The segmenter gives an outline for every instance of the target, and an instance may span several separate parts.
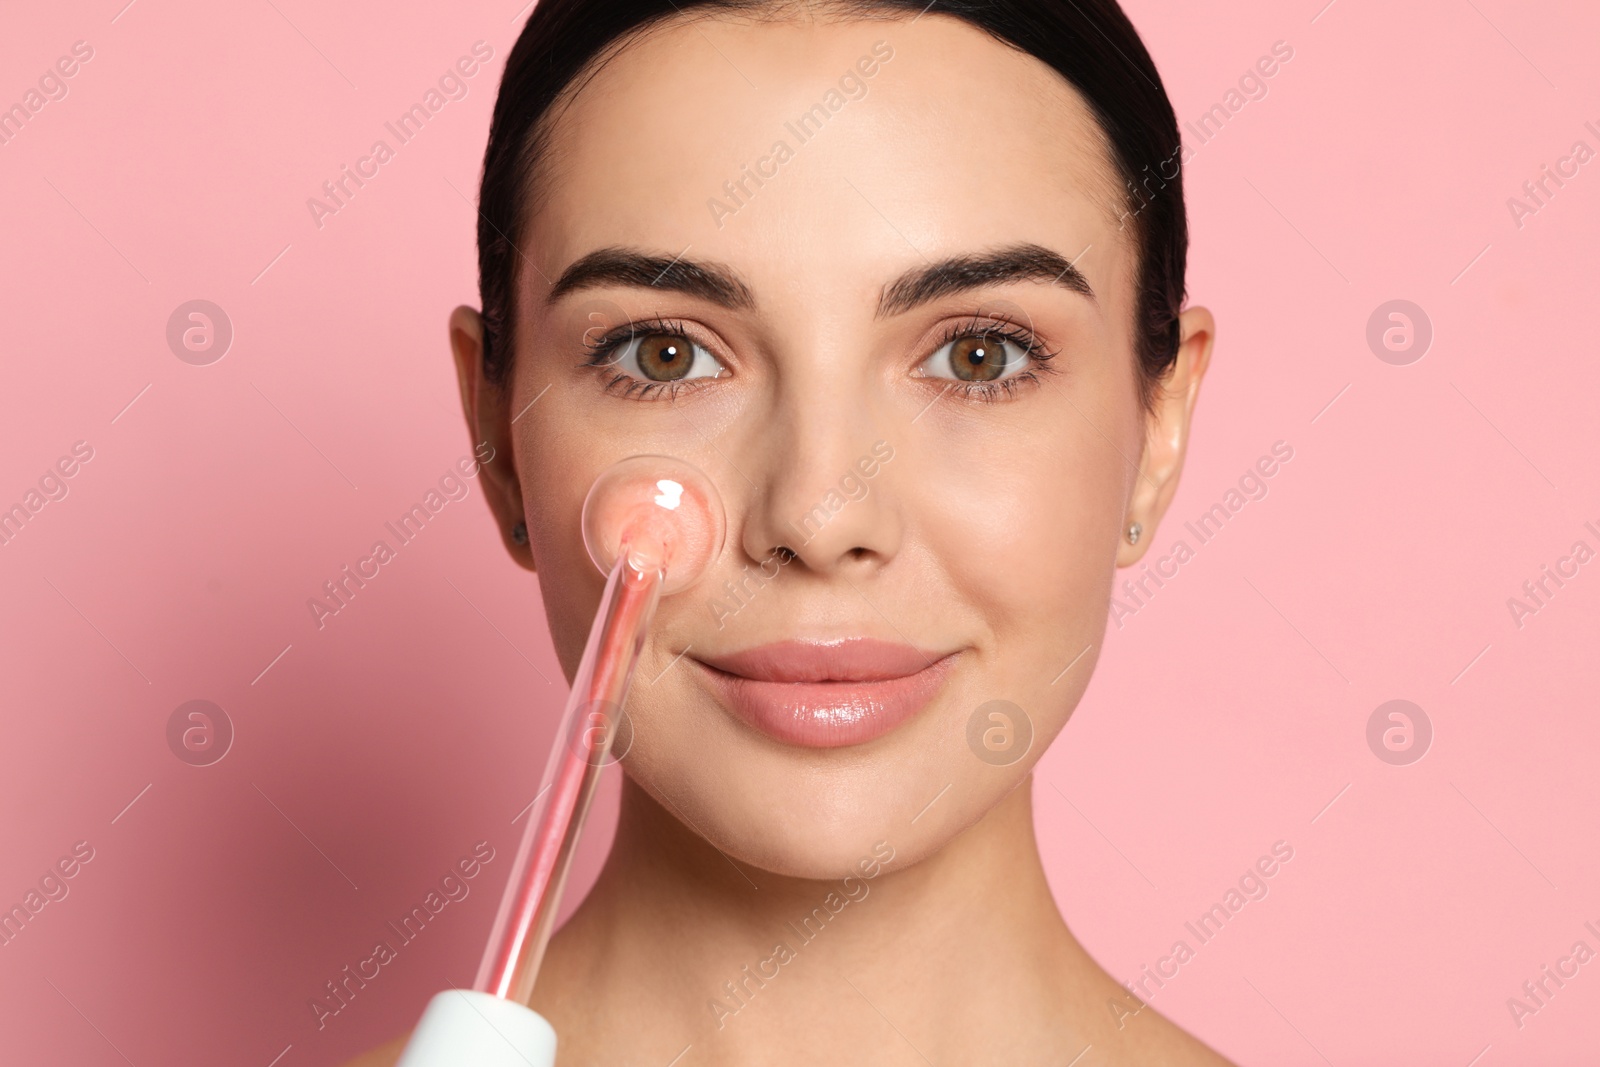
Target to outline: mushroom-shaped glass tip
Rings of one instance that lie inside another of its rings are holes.
[[[664,572],[662,595],[674,593],[695,583],[720,552],[725,534],[725,517],[720,497],[707,475],[685,460],[663,455],[635,455],[614,463],[598,477],[587,495],[582,514],[582,532],[590,557],[603,573],[609,574],[619,556],[626,550],[631,567],[644,573],[654,568]]]

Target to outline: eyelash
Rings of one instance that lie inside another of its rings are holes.
[[[927,375],[921,377],[947,381],[946,392],[955,385],[963,398],[985,403],[1013,399],[1021,388],[1035,388],[1042,384],[1043,376],[1059,373],[1049,362],[1059,351],[1048,350],[1032,332],[1016,324],[1002,324],[976,317],[964,323],[955,323],[945,329],[933,349],[933,354],[954,341],[970,336],[997,336],[1021,349],[1024,358],[1033,361],[1029,369],[1007,377],[985,382],[940,379]],[[584,345],[587,353],[581,365],[601,371],[612,361],[620,348],[638,336],[661,333],[684,337],[692,344],[704,347],[685,324],[677,320],[654,318],[626,324],[592,341],[585,338]],[[603,384],[604,391],[625,398],[647,400],[665,388],[667,400],[675,399],[681,389],[697,388],[707,377],[666,382],[650,382],[618,370]]]
[[[934,354],[953,341],[970,336],[997,336],[1021,349],[1024,358],[1032,361],[1031,368],[1007,377],[985,382],[963,382],[957,379],[941,379],[958,387],[963,398],[985,403],[1013,399],[1021,388],[1038,388],[1045,377],[1060,371],[1049,363],[1060,352],[1046,349],[1040,339],[1030,331],[1016,324],[987,320],[975,316],[966,323],[955,323],[946,328],[934,349]]]
[[[586,334],[584,343],[587,353],[582,365],[602,371],[613,359],[620,348],[636,337],[658,333],[681,336],[700,347],[708,347],[697,341],[693,333],[680,321],[655,318],[627,324],[611,331],[593,341],[588,340]],[[668,401],[674,399],[681,389],[695,387],[706,378],[687,379],[665,382],[653,382],[640,379],[618,370],[603,384],[604,391],[626,398],[645,400],[666,388]]]

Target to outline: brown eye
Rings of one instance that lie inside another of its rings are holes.
[[[661,333],[652,333],[644,336],[638,343],[637,354],[638,366],[646,378],[655,381],[674,381],[685,378],[694,363],[694,345],[684,336]]]
[[[722,377],[728,372],[705,346],[692,340],[677,323],[666,321],[651,321],[630,325],[624,337],[589,345],[588,366],[608,369],[609,380],[602,387],[607,391],[643,399],[659,392],[670,398],[680,386],[687,387],[697,379]]]
[[[973,334],[956,339],[951,345],[949,360],[951,369],[957,379],[964,381],[991,381],[1000,377],[1007,368],[1006,339],[999,334]]]

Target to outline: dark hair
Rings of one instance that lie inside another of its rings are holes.
[[[846,19],[892,18],[929,9],[964,21],[1052,67],[1084,97],[1106,136],[1125,196],[1120,223],[1132,231],[1138,252],[1136,347],[1144,403],[1148,404],[1158,380],[1169,370],[1177,353],[1188,235],[1182,193],[1181,144],[1174,112],[1149,54],[1116,0],[909,0],[834,0],[824,5]],[[503,384],[509,371],[513,346],[515,296],[524,226],[541,196],[532,186],[536,165],[549,138],[551,106],[581,73],[591,78],[605,61],[641,33],[679,15],[782,15],[785,0],[539,0],[507,59],[492,117],[481,184],[478,235],[480,293],[485,327],[483,366],[488,380]]]

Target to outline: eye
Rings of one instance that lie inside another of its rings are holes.
[[[997,330],[973,330],[969,329],[940,346],[922,365],[923,372],[930,377],[945,378],[963,382],[984,383],[1011,377],[1023,369],[1029,358],[1030,347]]]
[[[621,336],[601,341],[595,348],[591,361],[592,365],[612,368],[627,376],[642,382],[665,383],[720,376],[724,369],[705,347],[696,343],[684,334],[666,329],[633,327]]]

